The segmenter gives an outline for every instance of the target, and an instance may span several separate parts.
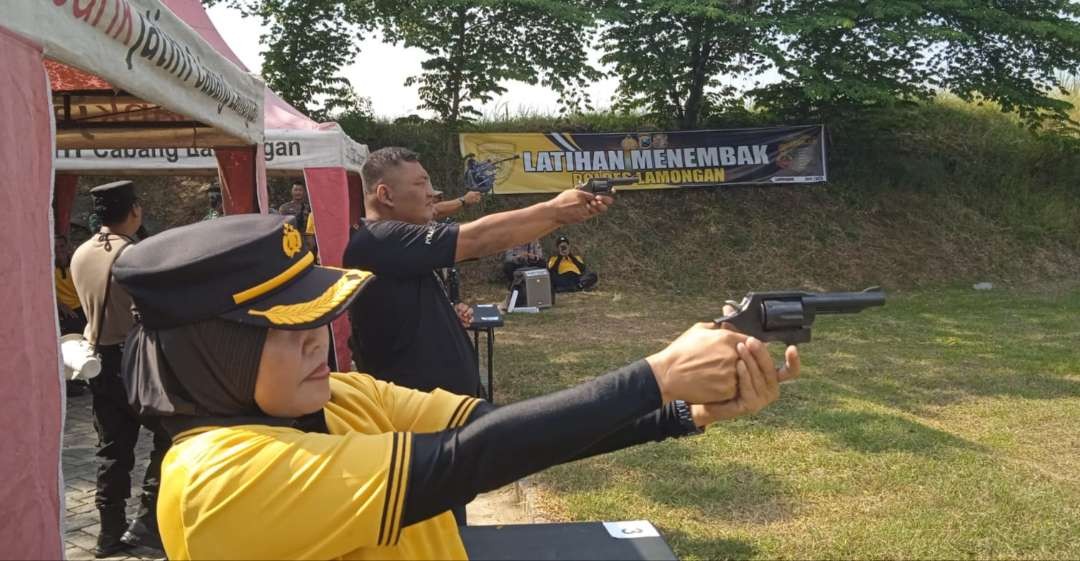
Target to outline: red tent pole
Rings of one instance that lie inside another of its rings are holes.
[[[241,147],[215,147],[214,151],[218,164],[218,169],[223,201],[223,208],[226,215],[249,213],[256,213],[260,211],[260,206],[258,198],[258,178],[257,159],[262,157],[257,146],[243,146]]]
[[[349,215],[349,226],[359,224],[364,214],[364,198],[361,177],[357,174],[348,174],[348,189]]]
[[[316,238],[319,250],[320,264],[338,267],[342,265],[343,253],[348,242],[350,230],[349,224],[349,182],[345,169],[341,167],[328,167],[324,168],[304,168],[304,176],[313,216],[315,220]],[[351,360],[351,355],[348,345],[348,340],[351,331],[347,316],[343,314],[331,324],[334,338],[338,369],[346,370]]]
[[[55,183],[53,203],[54,215],[54,226],[55,234],[65,236],[70,233],[71,219],[71,214],[77,190],[78,175],[56,173],[55,178]]]

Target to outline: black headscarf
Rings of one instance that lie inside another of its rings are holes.
[[[255,401],[255,385],[262,352],[268,332],[267,328],[245,325],[217,318],[167,329],[146,329],[138,323],[128,336],[124,353],[123,378],[129,401],[139,416],[162,416],[162,423],[172,436],[198,426],[233,426],[243,424],[290,426],[309,432],[327,432],[322,410],[297,419],[272,417],[263,412]]]

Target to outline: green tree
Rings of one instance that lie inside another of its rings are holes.
[[[1062,72],[1075,74],[1080,61],[1080,6],[1069,0],[1007,1],[973,0],[592,0],[592,5],[601,8],[603,61],[612,65],[620,81],[617,100],[622,107],[673,116],[680,127],[694,128],[703,116],[739,101],[742,95],[764,108],[780,114],[825,116],[851,110],[930,98],[947,91],[967,100],[996,102],[1004,111],[1016,111],[1032,125],[1048,119],[1067,122],[1070,105],[1054,94],[1063,91]],[[772,83],[748,89],[740,86],[755,79]]]
[[[645,110],[662,120],[670,120],[680,128],[695,128],[703,117],[723,106],[738,103],[735,79],[752,74],[764,58],[757,46],[764,36],[750,2],[734,0],[600,0],[592,3],[600,12],[604,25],[601,34],[602,63],[611,65],[613,74],[620,79],[616,95],[616,107],[626,110]]]
[[[588,11],[568,0],[420,0],[405,3],[392,0],[376,0],[380,26],[387,41],[422,50],[430,56],[422,63],[423,73],[408,79],[406,85],[418,85],[422,107],[436,112],[442,121],[452,125],[479,115],[475,102],[487,102],[507,90],[500,83],[511,80],[545,85],[556,91],[565,110],[588,107],[590,101],[584,89],[588,82],[601,75],[588,64],[586,52],[594,21]]]
[[[901,100],[929,99],[948,91],[967,101],[990,101],[999,104],[1003,111],[1015,111],[1032,126],[1047,119],[1067,121],[1071,105],[1054,94],[1064,92],[1061,71],[1075,72],[1080,62],[1080,7],[1070,0],[1006,1],[968,0],[935,1],[927,0],[765,0],[759,8],[764,18],[773,22],[765,54],[783,78],[778,82],[751,92],[764,107],[781,111],[814,112],[882,105]]]
[[[363,34],[372,31],[375,22],[371,4],[363,0],[342,1],[338,0],[203,0],[204,4],[211,5],[223,2],[248,17],[257,17],[270,30],[259,38],[265,47],[261,74],[269,87],[292,105],[316,120],[325,120],[343,112],[370,113],[369,101],[356,93],[348,79],[340,74],[341,69],[353,60],[359,50],[358,46]]]

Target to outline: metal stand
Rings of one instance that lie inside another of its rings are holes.
[[[490,403],[494,403],[493,372],[493,363],[494,327],[470,327],[469,330],[473,332],[474,346],[474,355],[476,362],[477,369],[479,369],[480,361],[479,349],[480,333],[482,331],[486,332],[487,347],[486,351],[487,361],[487,399]]]

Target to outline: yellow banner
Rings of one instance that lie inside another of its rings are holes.
[[[459,136],[460,148],[465,161],[465,186],[473,190],[503,194],[559,192],[598,177],[637,177],[638,183],[618,189],[658,189],[756,183],[813,183],[825,181],[825,158],[822,125],[751,129],[629,133],[464,133]]]

